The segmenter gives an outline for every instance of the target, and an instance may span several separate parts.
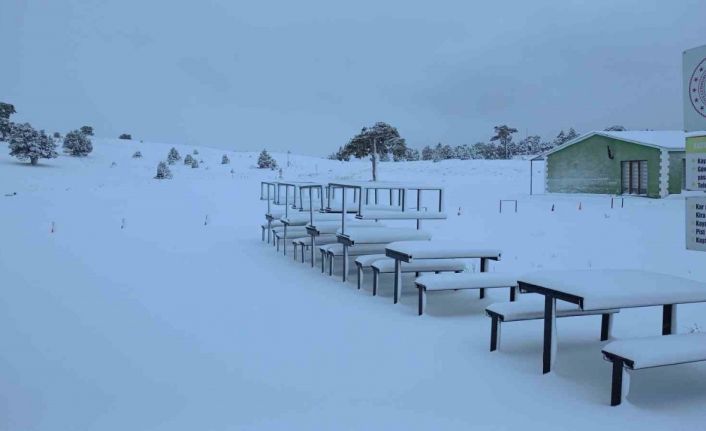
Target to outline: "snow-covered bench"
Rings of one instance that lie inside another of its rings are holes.
[[[510,322],[545,319],[545,302],[541,296],[537,295],[522,295],[523,300],[518,301],[492,304],[486,308],[486,313],[491,319],[491,328],[490,351],[494,351],[498,348],[500,337],[500,324],[504,322]],[[613,314],[618,313],[619,309],[602,309],[582,310],[575,304],[562,301],[557,301],[556,308],[556,318],[565,317],[602,315],[600,340],[604,341],[609,338],[612,325],[612,318]]]
[[[370,269],[372,264],[377,260],[386,258],[385,254],[373,254],[369,255],[363,255],[356,258],[354,262],[357,268],[357,287],[359,291],[361,288],[364,270],[366,269]]]
[[[335,235],[341,232],[341,220],[337,221],[327,221],[317,222],[313,225],[306,225],[306,230],[309,237],[309,242],[308,246],[311,247],[311,266],[315,266],[315,251],[319,243],[318,238],[330,235],[336,236]],[[346,220],[346,226],[351,227],[367,228],[376,227],[385,227],[385,225],[381,223],[376,223],[372,221],[352,220]],[[319,244],[323,245],[333,242],[337,242],[337,240],[332,241],[326,241]]]
[[[267,238],[268,243],[270,240],[271,229],[280,227],[284,227],[281,221],[277,220],[272,220],[274,221],[268,221],[268,222],[261,225],[262,235],[262,241],[265,241],[266,232],[268,233]]]
[[[300,259],[303,264],[305,260],[305,250],[311,246],[311,237],[306,236],[302,237],[296,238],[292,240],[293,248],[293,257],[296,262],[297,258],[297,248],[299,247],[301,250]],[[325,234],[317,237],[316,244],[319,245],[325,245],[330,244],[337,243],[336,235],[332,234]]]
[[[351,248],[347,248],[341,243],[322,245],[319,249],[321,253],[322,261],[322,272],[324,272],[325,262],[328,262],[328,271],[329,275],[333,275],[333,262],[336,257],[343,257],[346,259],[350,256],[356,256],[378,254],[384,252],[385,244],[361,244]],[[347,267],[347,264],[344,264],[344,271]]]
[[[385,252],[388,257],[394,259],[397,267],[394,286],[394,303],[397,303],[400,294],[401,276],[401,263],[405,262],[409,263],[416,259],[474,259],[476,258],[480,260],[480,272],[487,272],[488,260],[499,260],[501,256],[501,250],[490,248],[482,248],[475,246],[462,243],[458,241],[413,241],[402,240],[388,245]],[[479,288],[480,297],[484,298],[484,288]]]
[[[412,261],[413,262],[401,264],[401,273],[422,273],[431,272],[435,273],[448,272],[460,273],[466,269],[466,262],[460,259],[420,259]],[[377,289],[379,285],[379,275],[385,273],[396,273],[396,266],[394,258],[386,258],[377,260],[372,263],[371,267],[373,271],[373,296],[377,295]]]
[[[272,229],[273,237],[273,244],[278,252],[280,249],[280,241],[282,241],[285,249],[285,255],[286,253],[286,244],[287,244],[285,240],[289,240],[306,235],[306,230],[304,226],[296,226],[287,228],[287,226],[280,227]]]
[[[668,335],[615,341],[606,345],[602,350],[605,359],[612,362],[611,406],[615,406],[620,404],[624,396],[628,396],[629,386],[629,375],[626,370],[635,370],[696,362],[706,361],[706,333],[691,333],[690,334]]]
[[[424,275],[416,279],[415,283],[418,289],[418,314],[422,316],[426,301],[427,292],[437,291],[476,289],[501,288],[510,288],[510,301],[514,301],[516,296],[517,276],[510,274],[483,272],[464,272],[456,274],[434,274]]]
[[[345,283],[347,278],[348,266],[348,249],[370,244],[381,245],[386,245],[396,241],[412,241],[416,240],[427,241],[431,240],[431,235],[427,232],[422,230],[407,228],[379,227],[369,228],[351,227],[338,234],[338,242],[343,245],[343,274],[342,278]],[[383,252],[385,248],[383,247],[377,253]]]
[[[372,210],[364,210],[362,214],[355,215],[357,219],[366,220],[437,220],[446,219],[447,217],[446,212],[434,212],[410,210],[404,211]]]

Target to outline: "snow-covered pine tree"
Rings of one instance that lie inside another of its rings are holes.
[[[119,136],[119,139],[124,140],[132,140],[132,138],[130,134],[129,134],[124,133]]]
[[[65,153],[67,153],[73,156],[84,157],[93,151],[92,143],[88,136],[80,131],[74,130],[75,131],[68,132],[64,138],[63,148]]]
[[[172,174],[166,162],[162,161],[160,161],[157,168],[157,172],[155,177],[153,178],[158,179],[170,179],[172,178]]]
[[[2,102],[0,102],[0,141],[4,141],[9,139],[9,135],[13,124],[10,120],[11,115],[16,113],[14,105]]]
[[[222,157],[222,164],[229,164],[230,162],[230,160],[226,154],[225,153]]]
[[[177,161],[181,160],[181,157],[176,148],[172,147],[169,152],[168,155],[167,160],[168,164],[173,165]]]
[[[193,163],[194,159],[191,154],[187,154],[184,159],[184,164],[189,166]]]
[[[141,151],[137,151],[133,154],[132,158],[142,158],[142,156]]]
[[[194,155],[198,155],[199,153],[197,149],[194,149],[193,152]]]
[[[263,149],[258,158],[258,168],[263,169],[269,168],[273,170],[277,168],[277,164],[276,160],[272,158],[265,148]]]
[[[80,128],[80,132],[85,135],[88,136],[94,136],[93,126],[83,126]]]
[[[58,157],[56,150],[56,145],[52,138],[46,135],[43,130],[38,132],[27,122],[22,124],[13,124],[10,133],[9,140],[10,156],[16,157],[22,161],[29,160],[32,165],[36,165],[41,157],[49,159]]]
[[[428,145],[427,145],[422,149],[421,156],[422,160],[432,160],[434,157],[434,150]]]
[[[191,165],[192,168],[199,168],[199,164],[198,160],[194,159],[193,158]]]

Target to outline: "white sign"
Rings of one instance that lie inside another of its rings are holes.
[[[706,191],[706,135],[699,134],[687,135],[686,140],[686,190]]]
[[[688,250],[706,251],[706,197],[688,197],[686,200],[686,246]]]
[[[706,130],[706,45],[684,51],[683,55],[684,105],[684,129],[686,132]]]

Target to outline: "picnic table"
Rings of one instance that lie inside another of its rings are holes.
[[[544,296],[544,321],[543,370],[545,374],[550,372],[556,356],[557,345],[556,334],[556,301],[560,300],[575,304],[583,310],[617,309],[656,306],[663,306],[662,335],[672,334],[676,329],[676,304],[706,302],[706,283],[666,274],[640,270],[616,269],[603,269],[601,270],[543,270],[521,276],[518,281],[519,291],[537,293]]]
[[[394,297],[394,304],[398,302],[401,292],[401,266],[402,262],[410,263],[415,259],[469,259],[476,258],[480,259],[480,272],[486,272],[488,260],[499,260],[501,256],[501,251],[497,249],[485,248],[476,247],[455,241],[399,241],[390,243],[386,248],[385,255],[395,260]]]

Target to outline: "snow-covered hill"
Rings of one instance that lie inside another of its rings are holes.
[[[554,374],[541,375],[541,322],[506,325],[501,352],[488,353],[489,322],[482,310],[493,301],[506,301],[505,292],[492,292],[482,301],[472,293],[450,292],[433,296],[426,316],[417,318],[413,291],[406,289],[400,306],[391,305],[389,279],[383,279],[382,294],[376,298],[275,253],[259,239],[265,203],[259,200],[259,181],[277,178],[278,172],[254,169],[258,154],[176,145],[182,157],[196,149],[202,164],[197,170],[177,162],[172,180],[153,180],[158,162],[165,159],[171,145],[96,139],[89,158],[58,157],[34,167],[13,161],[0,144],[0,275],[3,289],[0,298],[0,430],[93,429],[97,430],[366,429],[625,429],[700,429],[703,419],[705,365],[699,364],[644,371],[635,375],[629,404],[609,409],[610,365],[600,358],[599,318],[563,319],[559,324],[561,348]],[[678,197],[662,200],[626,199],[625,208],[611,209],[609,196],[527,196],[529,176],[527,161],[448,161],[381,164],[381,179],[443,183],[449,220],[424,222],[434,236],[502,248],[504,257],[492,270],[518,272],[539,268],[647,268],[705,280],[704,255],[684,250],[684,202]],[[368,179],[368,161],[346,163],[294,155],[274,154],[288,179]],[[659,334],[661,317],[659,308],[621,311],[614,332],[617,337]],[[705,305],[680,306],[679,332],[706,326]],[[498,212],[498,199],[518,199],[518,212]],[[220,165],[223,153],[231,159],[230,165]],[[139,149],[143,159],[130,158]]]

